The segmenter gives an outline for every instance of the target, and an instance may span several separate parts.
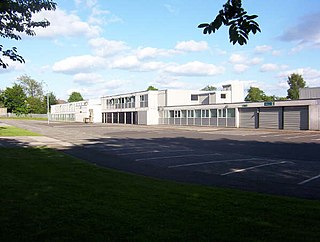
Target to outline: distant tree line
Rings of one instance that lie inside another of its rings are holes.
[[[0,90],[0,107],[6,107],[10,113],[23,114],[35,113],[38,114],[43,114],[47,113],[47,97],[49,97],[49,106],[52,105],[57,104],[57,98],[51,91],[48,95],[44,94],[43,86],[44,84],[43,82],[39,82],[26,75],[17,78],[17,82],[11,87],[8,87],[4,90]]]
[[[302,88],[306,87],[306,83],[303,78],[301,74],[292,73],[288,78],[287,82],[289,86],[286,97],[278,97],[274,95],[273,96],[269,96],[265,94],[262,90],[257,87],[252,86],[249,88],[247,96],[245,97],[245,101],[257,102],[260,101],[266,101],[287,100],[294,100],[299,99],[299,89]]]

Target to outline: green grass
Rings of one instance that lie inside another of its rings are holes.
[[[272,196],[227,189],[221,189],[163,181],[100,168],[77,159],[49,149],[0,148],[0,241],[189,241],[319,241],[320,233],[320,202],[315,201]]]
[[[38,136],[40,135],[33,132],[16,127],[12,126],[0,126],[0,137],[3,136]]]
[[[47,120],[47,118],[33,117],[22,116],[20,117],[0,117],[0,121],[2,119],[8,119],[23,120],[43,120],[41,121]]]

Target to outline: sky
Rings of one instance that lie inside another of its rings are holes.
[[[320,0],[270,0],[266,1],[244,0],[242,5],[248,12],[259,16],[256,20],[259,24],[262,32],[255,35],[251,35],[247,45],[242,46],[229,43],[228,29],[222,26],[216,34],[205,35],[196,27],[201,23],[212,22],[226,0],[201,0],[197,1],[173,0],[56,0],[57,6],[56,11],[38,13],[34,16],[34,20],[48,19],[51,24],[48,28],[35,28],[36,36],[22,36],[22,40],[1,39],[0,43],[6,48],[16,47],[25,60],[24,64],[8,61],[9,68],[0,70],[0,89],[10,88],[19,76],[26,75],[38,81],[43,81],[45,91],[53,92],[58,99],[67,99],[71,92],[79,91],[85,99],[99,98],[108,95],[146,90],[151,85],[159,89],[186,89],[199,90],[209,84],[218,88],[225,84],[242,81],[246,89],[252,86],[261,88],[267,95],[286,96],[288,87],[287,80],[289,75],[293,73],[301,74],[309,87],[320,87]]]

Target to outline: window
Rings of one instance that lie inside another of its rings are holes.
[[[235,109],[233,108],[231,109],[227,109],[227,116],[228,118],[233,117],[235,117]]]
[[[144,94],[146,95],[140,95],[140,107],[148,107],[148,94]]]
[[[191,101],[197,101],[198,99],[198,95],[191,95]]]
[[[171,110],[169,112],[169,117],[172,118],[174,117],[174,112],[175,111]]]
[[[211,109],[210,111],[211,117],[217,117],[217,109]]]
[[[219,109],[218,112],[218,116],[219,118],[226,117],[226,109]]]
[[[176,118],[180,118],[181,115],[180,110],[175,110],[174,113],[174,117]]]
[[[194,116],[194,110],[188,110],[187,114],[188,112],[188,118],[193,118]]]
[[[209,110],[202,110],[202,117],[204,118],[208,118],[209,116]]]
[[[187,111],[185,110],[181,110],[181,116],[182,118],[186,118],[187,116]]]
[[[201,110],[195,110],[195,117],[197,118],[201,118]]]
[[[221,99],[226,99],[226,94],[221,94]]]

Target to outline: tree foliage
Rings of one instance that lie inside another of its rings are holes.
[[[24,33],[27,35],[34,36],[35,34],[34,28],[39,27],[45,28],[50,25],[49,21],[45,19],[41,21],[35,21],[32,19],[32,15],[43,10],[56,10],[56,3],[50,0],[1,0],[0,5],[0,37],[5,38],[20,40],[21,38],[20,34]],[[3,45],[0,45],[0,53],[3,57],[5,56],[14,61],[24,62],[24,58],[17,53],[17,48],[13,47],[10,49],[4,49]],[[0,66],[3,68],[7,68],[8,64],[4,62],[3,58],[1,56],[0,61]]]
[[[248,93],[246,97],[245,96],[245,101],[255,102],[268,101],[286,100],[288,99],[285,97],[279,97],[274,95],[270,96],[266,95],[264,91],[257,87],[252,87],[252,86],[248,89]]]
[[[9,112],[20,113],[26,114],[29,113],[42,114],[47,113],[47,97],[43,93],[43,82],[39,82],[35,80],[28,76],[25,75],[18,78],[17,77],[18,83],[15,83],[13,87],[9,87],[0,93],[0,105],[3,104],[3,106],[7,107]],[[52,92],[49,95],[49,105],[57,104],[57,99]]]
[[[15,113],[22,114],[28,113],[27,101],[27,97],[22,87],[18,84],[14,84],[14,86],[10,88],[10,87],[5,90],[2,94],[5,107],[7,107],[8,111],[11,112]]]
[[[259,25],[255,20],[258,16],[256,15],[248,15],[246,11],[242,7],[242,0],[227,0],[223,7],[219,12],[215,19],[210,23],[203,23],[198,26],[198,28],[203,28],[203,34],[209,34],[214,33],[223,25],[229,27],[229,39],[234,46],[237,42],[240,45],[246,44],[249,39],[249,34],[251,33],[256,34],[257,32],[261,32]]]
[[[155,91],[159,89],[153,86],[149,86],[147,89],[147,91],[148,91],[152,90],[150,91],[155,90]]]
[[[201,91],[216,91],[217,89],[217,88],[213,86],[207,85],[207,86],[201,89]]]
[[[299,99],[299,90],[300,88],[304,88],[306,85],[306,83],[303,78],[302,75],[294,73],[289,76],[287,82],[289,86],[289,88],[287,91],[287,98],[292,99],[292,100]]]
[[[75,102],[82,101],[84,100],[82,96],[79,92],[72,92],[69,97],[68,100],[68,102]]]
[[[42,98],[43,96],[43,82],[39,82],[33,79],[30,76],[24,75],[19,77],[18,76],[17,80],[24,90],[27,96],[29,97],[38,98]]]
[[[265,101],[266,97],[265,93],[264,92],[264,91],[257,87],[253,87],[251,86],[248,91],[248,93],[246,97],[245,96],[245,101],[257,102],[260,101]]]

